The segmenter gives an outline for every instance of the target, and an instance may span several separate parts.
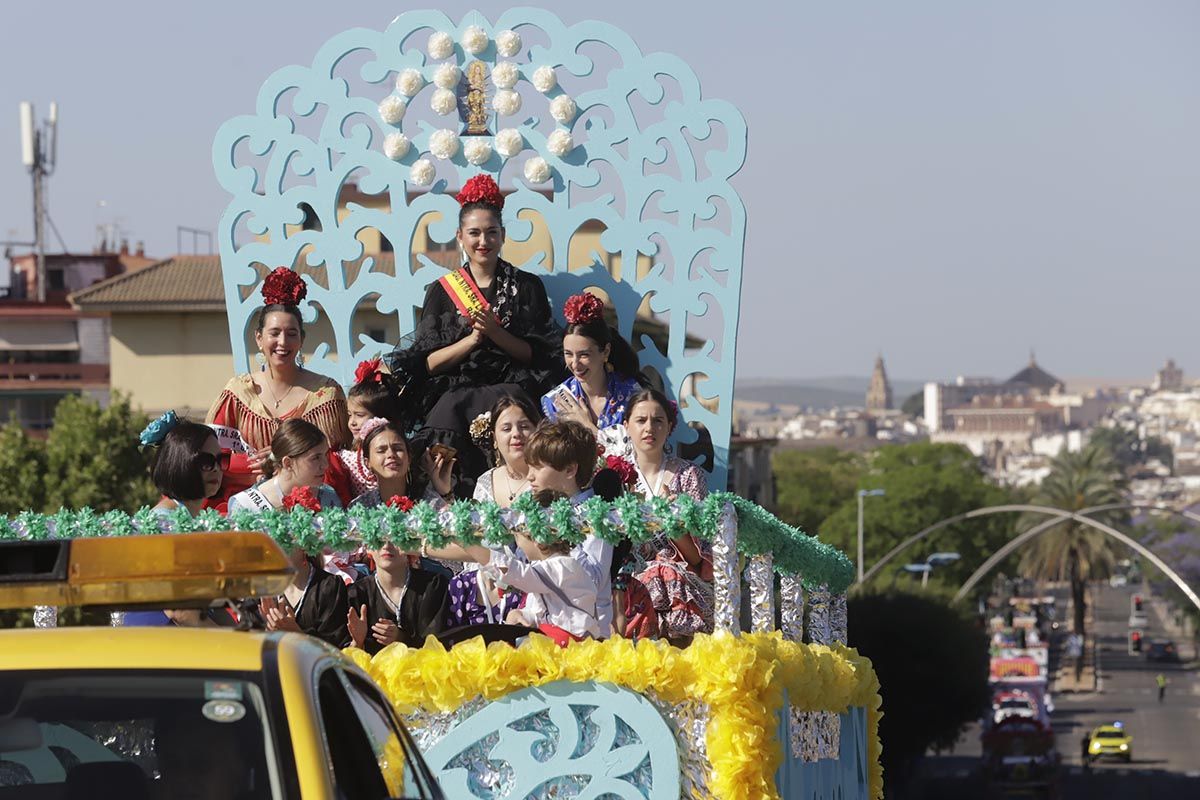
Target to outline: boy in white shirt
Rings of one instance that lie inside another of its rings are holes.
[[[518,589],[526,593],[524,607],[510,611],[506,623],[538,628],[564,647],[570,639],[578,640],[596,636],[600,630],[596,615],[597,589],[595,583],[579,561],[572,557],[570,544],[564,543],[539,544],[521,531],[516,534],[517,545],[527,560],[505,553],[492,551],[487,564],[481,569],[501,587]],[[536,495],[540,503],[546,507],[566,494],[543,489]]]

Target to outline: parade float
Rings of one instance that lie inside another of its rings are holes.
[[[353,29],[328,40],[309,65],[281,68],[261,86],[253,113],[232,119],[218,130],[213,153],[218,180],[231,196],[218,233],[235,370],[249,368],[247,337],[263,277],[282,264],[303,275],[310,288],[302,308],[314,348],[306,366],[348,384],[358,361],[386,353],[411,330],[425,288],[447,272],[430,244],[453,242],[456,212],[452,191],[477,173],[492,174],[506,193],[506,259],[541,276],[555,308],[571,293],[589,289],[606,297],[622,334],[640,348],[641,362],[681,403],[675,447],[707,469],[713,493],[705,500],[589,500],[581,506],[457,502],[441,511],[431,507],[237,513],[232,516],[74,511],[0,519],[0,537],[28,539],[236,529],[266,531],[283,547],[343,549],[390,540],[401,546],[502,540],[519,528],[538,540],[643,540],[659,532],[688,532],[713,544],[716,631],[680,648],[659,640],[586,640],[561,648],[536,635],[517,646],[474,639],[446,648],[431,638],[421,649],[392,645],[375,656],[347,651],[377,681],[403,715],[449,797],[882,798],[879,685],[869,662],[846,646],[846,593],[854,574],[847,557],[725,489],[729,479],[734,366],[745,231],[745,207],[730,182],[746,156],[747,126],[733,104],[704,97],[689,65],[672,55],[643,54],[627,33],[595,21],[568,26],[546,11],[517,8],[491,21],[474,12],[457,22],[433,10],[406,12],[381,31]],[[37,623],[53,625],[53,609],[41,608]]]

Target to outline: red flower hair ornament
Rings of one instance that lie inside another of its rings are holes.
[[[568,298],[564,305],[564,316],[568,324],[586,324],[603,319],[605,305],[598,296],[584,292]]]
[[[483,203],[502,209],[504,204],[504,197],[497,183],[490,175],[480,174],[468,180],[455,198],[461,207],[471,203]]]
[[[407,496],[393,495],[386,501],[386,505],[390,507],[395,507],[403,512],[407,512],[415,507],[415,502]]]
[[[624,458],[614,455],[610,455],[605,458],[606,468],[613,470],[618,476],[624,486],[629,487],[636,485],[638,478],[636,469],[630,461]]]
[[[355,383],[358,384],[369,382],[381,383],[383,379],[381,368],[381,359],[377,357],[372,359],[359,362],[354,375]]]
[[[307,287],[302,277],[292,270],[286,267],[278,267],[267,275],[263,283],[261,293],[265,303],[271,305],[297,306],[307,295]]]
[[[288,495],[283,498],[282,505],[284,510],[290,510],[297,506],[307,509],[315,513],[321,511],[321,505],[316,495],[310,486],[300,486],[293,489]]]

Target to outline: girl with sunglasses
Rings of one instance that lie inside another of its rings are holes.
[[[155,421],[140,435],[143,447],[154,449],[150,476],[163,497],[153,509],[163,515],[184,507],[193,515],[198,514],[206,501],[219,493],[224,473],[221,452],[216,433],[209,426],[179,419],[172,410]]]

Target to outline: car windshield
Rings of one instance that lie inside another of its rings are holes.
[[[0,672],[0,800],[84,796],[88,786],[103,785],[125,797],[216,798],[277,798],[282,796],[260,687],[238,675],[144,672],[38,672]]]
[[[1124,732],[1113,730],[1102,730],[1095,734],[1096,738],[1124,738],[1125,736]]]
[[[1028,709],[1031,705],[1028,701],[1013,699],[1001,701],[1000,707],[1006,709],[1015,708]]]

